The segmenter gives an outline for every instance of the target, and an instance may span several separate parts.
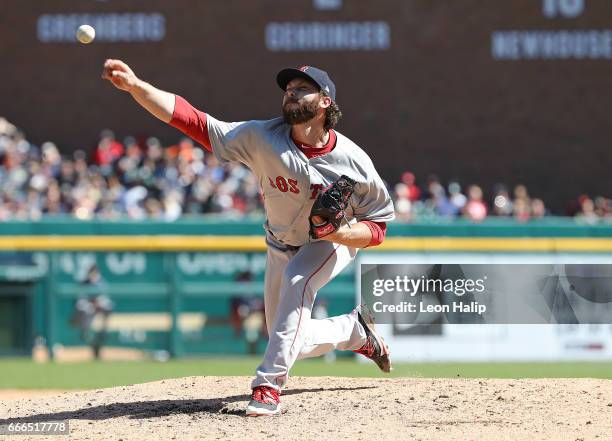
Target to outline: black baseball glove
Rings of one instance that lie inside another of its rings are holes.
[[[343,174],[339,179],[332,183],[330,187],[318,195],[312,208],[309,219],[310,225],[310,236],[314,239],[318,239],[323,237],[338,230],[344,218],[346,221],[346,208],[348,207],[350,198],[353,193],[356,182]]]

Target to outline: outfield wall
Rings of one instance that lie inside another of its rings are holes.
[[[81,282],[87,270],[95,261],[108,283],[109,293],[116,306],[108,342],[114,345],[167,351],[176,356],[205,353],[242,354],[247,351],[243,332],[238,332],[230,326],[232,298],[262,297],[265,266],[265,249],[260,220],[242,222],[214,220],[186,220],[170,223],[146,222],[85,222],[68,219],[46,219],[38,222],[5,222],[0,229],[0,255],[11,258],[0,263],[0,298],[15,301],[14,327],[22,323],[22,329],[2,339],[0,329],[0,353],[28,352],[34,337],[43,336],[49,348],[82,344],[77,330],[68,324],[75,301],[82,292]],[[525,256],[558,256],[562,255],[606,257],[612,255],[612,225],[584,226],[567,219],[550,219],[535,223],[517,224],[510,220],[494,219],[480,225],[461,221],[421,224],[391,224],[389,235],[383,246],[361,252],[360,256],[383,256],[388,253],[420,260],[449,256],[483,254],[491,258],[502,255]],[[355,304],[355,265],[351,265],[320,292],[318,297],[327,305],[328,313],[334,315],[350,310]],[[418,359],[436,359],[426,357],[433,347],[431,337],[419,342],[411,337],[402,353]],[[260,353],[266,345],[262,337],[255,346]],[[458,355],[459,359],[470,359],[469,355]],[[14,348],[3,352],[2,345]]]

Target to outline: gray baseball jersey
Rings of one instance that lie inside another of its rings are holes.
[[[248,166],[258,178],[262,189],[267,220],[264,228],[280,243],[293,246],[301,246],[311,241],[308,220],[312,206],[319,191],[332,183],[342,175],[346,175],[357,182],[346,214],[349,221],[367,220],[381,222],[393,221],[394,211],[392,201],[384,184],[366,153],[348,138],[337,132],[336,147],[327,154],[309,159],[294,143],[290,135],[291,127],[280,118],[242,122],[223,122],[207,115],[208,136],[214,153],[220,161],[238,161]]]

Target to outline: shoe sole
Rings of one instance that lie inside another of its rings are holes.
[[[248,406],[246,410],[245,416],[250,417],[270,416],[279,415],[286,412],[286,410],[283,410],[279,404],[276,410],[272,411],[264,409]]]
[[[382,349],[383,352],[381,357],[383,362],[380,364],[376,363],[383,372],[387,373],[391,372],[392,368],[391,362],[389,358],[390,352],[389,348],[384,341],[384,339],[376,332],[375,324],[372,313],[366,305],[361,305],[360,313],[363,321]]]

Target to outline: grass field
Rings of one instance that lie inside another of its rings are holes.
[[[259,356],[244,358],[212,358],[184,359],[166,362],[146,361],[120,362],[85,362],[37,364],[28,359],[0,359],[0,389],[89,389],[109,387],[190,376],[233,376],[252,375],[260,360]],[[454,377],[479,378],[590,378],[612,379],[612,363],[585,363],[398,363],[394,365],[394,370],[390,376],[401,377],[450,378]],[[327,363],[321,359],[298,361],[290,373],[295,376],[383,377],[373,363],[358,363],[352,360],[339,360],[333,363]]]

